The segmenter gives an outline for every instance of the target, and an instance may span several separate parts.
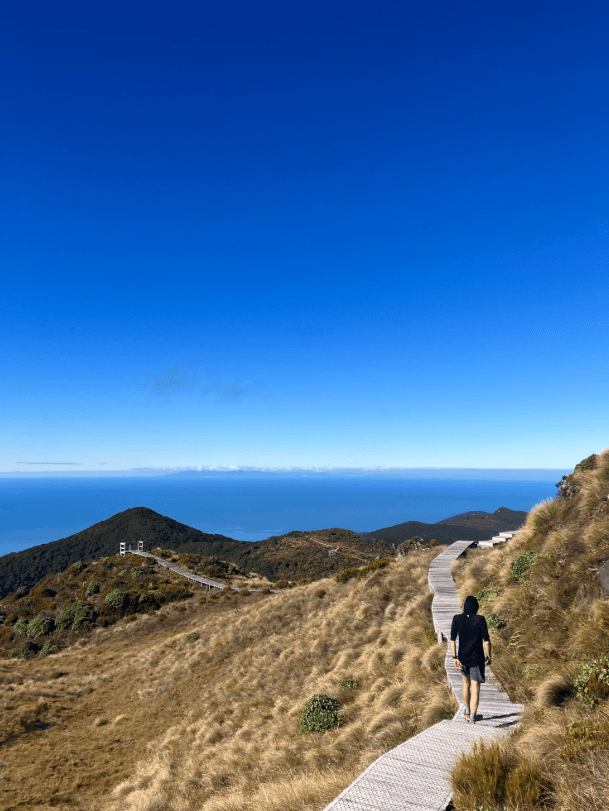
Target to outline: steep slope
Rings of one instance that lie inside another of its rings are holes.
[[[524,528],[509,544],[491,549],[468,551],[466,559],[455,564],[454,575],[462,599],[468,594],[477,594],[493,632],[493,670],[514,701],[525,703],[526,709],[522,726],[507,741],[482,748],[462,759],[453,776],[454,802],[459,811],[482,806],[489,811],[544,807],[564,811],[580,808],[590,811],[605,811],[609,803],[609,602],[603,594],[598,571],[609,558],[609,450],[585,459],[562,483],[558,497],[540,504],[530,512]],[[510,774],[528,774],[529,797],[514,796]]]

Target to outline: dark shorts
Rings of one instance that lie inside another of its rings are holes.
[[[462,666],[461,672],[463,676],[467,677],[471,680],[476,681],[481,683],[485,683],[484,669],[481,670],[479,666],[472,666],[468,667]]]

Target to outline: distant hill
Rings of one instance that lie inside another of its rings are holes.
[[[495,534],[498,532],[509,531],[518,529],[525,524],[528,513],[524,511],[515,511],[504,507],[500,507],[493,513],[489,513],[482,511],[471,511],[454,516],[437,522],[439,524],[447,524],[465,526],[479,529]]]
[[[470,539],[474,541],[485,540],[500,532],[518,529],[526,521],[527,513],[523,511],[515,511],[502,507],[491,514],[483,511],[472,511],[454,516],[435,523],[429,523],[410,521],[361,534],[367,537],[381,539],[387,542],[399,543],[414,536],[419,536],[426,540],[436,538],[441,544],[449,544],[460,539]]]
[[[232,554],[241,546],[248,546],[247,542],[240,542],[224,536],[208,534],[187,526],[144,507],[136,507],[117,514],[71,536],[0,557],[0,599],[14,592],[20,586],[30,588],[43,577],[64,571],[70,565],[80,560],[85,561],[97,560],[118,553],[120,542],[132,542],[143,540],[145,549],[157,547],[176,549],[195,544],[198,552],[200,547],[206,551],[201,554],[227,559],[223,553],[226,549]]]
[[[0,598],[13,593],[21,586],[29,588],[48,575],[61,572],[77,561],[91,561],[116,554],[120,543],[142,540],[146,551],[159,547],[184,553],[190,552],[231,562],[248,571],[253,571],[273,580],[283,579],[298,580],[306,577],[314,579],[332,574],[350,566],[359,566],[388,551],[385,542],[364,538],[349,530],[331,529],[308,532],[294,532],[256,542],[239,541],[222,535],[205,533],[143,507],[126,510],[69,537],[0,557]],[[338,546],[338,553],[328,554]]]
[[[142,540],[147,551],[157,548],[196,553],[207,558],[216,557],[235,564],[242,569],[255,572],[271,580],[283,579],[296,581],[305,578],[315,579],[337,573],[347,567],[364,565],[375,557],[393,554],[391,546],[415,536],[448,544],[459,539],[484,540],[501,531],[514,529],[523,524],[527,513],[501,508],[492,514],[476,511],[461,514],[434,524],[411,521],[367,533],[357,533],[347,529],[335,528],[310,531],[297,531],[255,542],[239,541],[223,535],[205,533],[143,507],[129,509],[66,538],[0,557],[0,599],[23,586],[30,588],[43,577],[63,571],[77,561],[91,561],[116,554],[120,543]]]

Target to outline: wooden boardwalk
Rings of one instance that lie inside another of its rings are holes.
[[[202,576],[197,575],[185,570],[166,560],[161,557],[139,550],[133,550],[129,549],[128,553],[154,559],[159,564],[192,581],[204,586],[209,590],[212,588],[219,589],[225,589],[227,585]],[[236,587],[229,587],[234,591],[239,591],[240,589]]]
[[[443,811],[450,801],[451,793],[449,774],[452,766],[461,753],[467,750],[473,741],[481,739],[487,740],[507,733],[507,728],[516,722],[522,706],[512,704],[496,682],[489,667],[486,672],[487,684],[481,685],[480,704],[476,718],[483,717],[474,725],[467,723],[463,716],[461,676],[453,665],[448,647],[446,662],[448,680],[459,703],[459,710],[453,719],[440,722],[383,755],[326,807],[325,811]],[[429,573],[429,583],[434,595],[432,606],[432,617],[439,639],[449,639],[452,617],[461,610],[451,573],[451,563],[474,543],[470,541],[456,541],[432,562]]]
[[[233,586],[227,586],[227,584],[204,577],[183,569],[168,561],[161,557],[139,550],[134,550],[130,548],[125,552],[153,559],[159,564],[190,580],[203,586],[210,590],[213,588],[222,590],[228,588],[233,591],[240,591],[240,588]],[[279,591],[271,589],[270,593],[279,593]],[[253,592],[258,589],[247,589]]]

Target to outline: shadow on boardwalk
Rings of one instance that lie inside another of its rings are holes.
[[[507,734],[507,728],[515,724],[523,707],[511,703],[506,693],[501,690],[489,669],[489,681],[481,686],[480,703],[477,717],[482,714],[482,720],[473,726],[464,720],[461,694],[462,682],[461,676],[454,666],[447,646],[446,668],[448,680],[460,706],[455,718],[439,722],[377,759],[369,768],[326,807],[326,811],[443,811],[451,799],[450,770],[457,759],[474,741]],[[432,562],[429,573],[429,583],[434,595],[432,606],[432,617],[439,640],[449,639],[452,617],[461,611],[451,572],[451,563],[472,545],[472,541],[456,541]]]

